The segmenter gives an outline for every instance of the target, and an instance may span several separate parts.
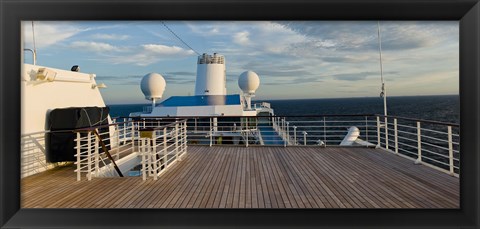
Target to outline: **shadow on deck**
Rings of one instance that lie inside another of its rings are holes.
[[[175,164],[156,181],[150,178],[144,181],[139,177],[113,178],[95,178],[91,181],[77,181],[73,166],[61,167],[21,179],[21,204],[23,208],[219,208],[459,208],[459,178],[454,177],[422,165],[416,165],[411,161],[379,149],[362,148],[276,147],[222,147],[190,146],[184,160]]]

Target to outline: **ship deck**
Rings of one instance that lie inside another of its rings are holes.
[[[333,147],[329,148],[311,147],[261,147],[189,146],[187,155],[182,160],[173,165],[157,180],[149,178],[144,182],[141,177],[111,178],[94,178],[90,181],[77,181],[73,166],[64,166],[21,179],[21,204],[23,208],[459,208],[459,179],[424,165],[416,165],[412,161],[380,149],[364,148],[349,148]]]

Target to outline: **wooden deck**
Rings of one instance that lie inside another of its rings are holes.
[[[156,181],[151,178],[144,181],[139,177],[115,178],[95,178],[91,181],[77,181],[72,167],[59,168],[22,179],[22,208],[29,208],[459,208],[459,179],[422,165],[416,165],[411,161],[379,149],[354,148],[282,147],[214,147],[190,146],[184,160],[175,164]]]

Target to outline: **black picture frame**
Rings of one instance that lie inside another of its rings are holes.
[[[313,1],[303,0],[298,1],[266,0],[165,0],[161,1],[143,0],[97,0],[91,1],[69,0],[0,0],[0,45],[1,55],[0,100],[0,169],[0,225],[5,228],[40,227],[108,227],[112,228],[125,227],[137,228],[144,227],[247,227],[314,227],[391,228],[407,227],[452,228],[479,228],[480,224],[479,182],[480,116],[480,4],[478,0],[322,0]],[[20,209],[20,79],[20,58],[21,52],[20,21],[25,20],[161,20],[167,20],[458,20],[460,25],[460,120],[462,155],[461,160],[461,206],[460,210],[422,209],[417,210],[391,209],[365,209],[361,210],[347,209],[328,210],[316,209],[309,210],[273,209],[200,209],[196,210],[170,209]]]

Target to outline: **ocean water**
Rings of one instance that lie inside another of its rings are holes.
[[[324,99],[309,99],[287,100],[265,100],[265,102],[269,102],[274,110],[275,114],[279,116],[313,115],[334,114],[383,114],[383,98],[377,97],[368,97],[364,98],[346,98]],[[391,97],[387,97],[387,104],[388,114],[392,115],[419,119],[439,121],[454,123],[459,123],[460,107],[459,95],[439,95],[437,96],[413,96]],[[111,117],[116,117],[127,116],[133,112],[141,112],[145,106],[149,106],[149,104],[125,104],[123,105],[109,105]],[[263,101],[253,101],[257,103]]]

